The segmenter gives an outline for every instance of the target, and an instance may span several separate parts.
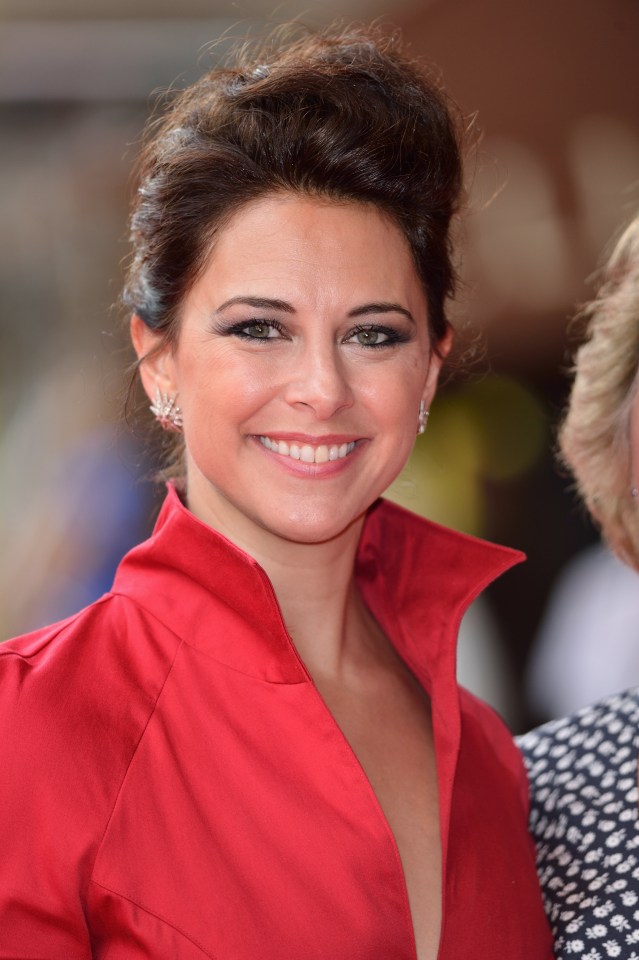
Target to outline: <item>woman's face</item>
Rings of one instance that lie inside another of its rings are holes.
[[[358,519],[395,478],[407,460],[416,436],[420,400],[429,408],[441,363],[429,343],[426,300],[402,231],[372,207],[283,194],[268,196],[243,207],[217,236],[208,264],[186,297],[181,310],[181,324],[176,345],[142,366],[143,383],[151,399],[157,387],[177,395],[183,415],[186,452],[188,506],[199,518],[239,542],[250,543],[252,534],[270,534],[294,542],[321,542],[337,536]],[[140,356],[154,346],[154,335],[134,318],[133,337]]]

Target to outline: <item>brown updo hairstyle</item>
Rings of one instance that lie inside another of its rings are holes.
[[[454,292],[455,272],[451,259],[450,224],[459,204],[462,181],[460,127],[438,82],[422,66],[401,54],[398,39],[374,29],[332,27],[320,33],[241,48],[233,66],[214,68],[189,88],[175,96],[163,117],[152,121],[138,167],[139,187],[132,206],[131,229],[133,252],[123,291],[123,304],[161,337],[160,346],[177,342],[180,304],[210,257],[216,234],[240,207],[266,194],[283,191],[373,205],[397,223],[408,241],[427,297],[429,330],[435,351],[447,330],[445,302]]]

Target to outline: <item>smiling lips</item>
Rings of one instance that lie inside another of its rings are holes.
[[[355,441],[346,442],[339,444],[321,444],[317,446],[296,442],[280,441],[274,440],[266,436],[259,436],[260,441],[264,447],[277,454],[307,463],[314,463],[319,464],[342,460],[355,449]]]

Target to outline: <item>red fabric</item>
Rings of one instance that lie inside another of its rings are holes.
[[[170,491],[152,537],[124,558],[111,593],[72,619],[0,646],[0,957],[59,960],[95,957],[111,960],[313,960],[415,960],[415,948],[402,869],[394,840],[364,773],[317,692],[288,637],[268,578],[253,560],[194,518]],[[490,710],[457,687],[454,676],[456,634],[462,611],[486,583],[520,558],[516,553],[441,529],[383,501],[371,510],[361,542],[357,572],[365,599],[385,631],[432,696],[444,857],[443,928],[439,960],[547,960],[551,955],[550,934],[544,918],[528,831],[524,770],[507,730]]]

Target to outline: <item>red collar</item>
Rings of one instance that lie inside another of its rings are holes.
[[[306,682],[309,678],[288,636],[272,586],[262,567],[250,556],[190,513],[182,504],[174,488],[170,487],[151,537],[128,553],[116,573],[113,592],[130,597],[187,643],[236,670],[269,682],[288,683]],[[435,676],[454,675],[457,627],[468,606],[488,583],[525,557],[519,552],[441,527],[382,499],[369,510],[357,555],[357,579],[366,603],[405,661],[429,690]]]

